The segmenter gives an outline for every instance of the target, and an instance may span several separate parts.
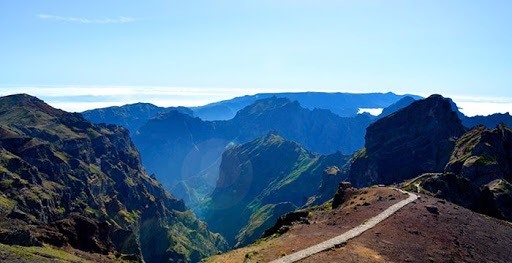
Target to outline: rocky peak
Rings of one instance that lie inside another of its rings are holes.
[[[413,178],[425,172],[442,172],[449,158],[456,140],[465,130],[451,104],[450,100],[439,95],[433,95],[425,99],[414,102],[407,107],[377,121],[367,128],[365,147],[354,159],[351,168],[350,177],[357,187],[379,183],[389,184],[399,182],[408,178]]]
[[[512,221],[512,129],[504,125],[499,125],[493,129],[489,129],[483,126],[477,126],[466,133],[458,139],[444,173],[431,175],[427,174],[422,176],[417,183],[421,189],[424,189],[430,193],[478,212],[499,218]]]
[[[38,111],[55,117],[64,114],[65,112],[54,108],[50,106],[43,101],[35,97],[31,96],[27,94],[17,94],[1,97],[0,98],[0,112],[5,115],[5,113],[10,112],[19,111],[23,109],[33,111]]]
[[[382,113],[378,116],[379,119],[387,116],[390,115],[395,112],[408,106],[417,100],[410,96],[405,96],[398,101],[387,107],[383,109]]]
[[[493,129],[489,129],[483,126],[478,126],[469,131],[458,140],[449,162],[446,167],[446,172],[450,172],[461,175],[465,177],[470,178],[473,183],[478,186],[485,184],[497,178],[503,178],[512,179],[512,129],[502,124]],[[484,179],[483,177],[491,176],[490,178]]]
[[[423,100],[415,101],[407,107],[397,112],[391,116],[386,117],[370,125],[367,130],[365,146],[367,151],[382,150],[384,142],[388,147],[398,146],[400,141],[405,137],[413,139],[419,135],[431,135],[436,137],[459,136],[465,131],[456,113],[452,109],[450,100],[445,98],[440,95],[433,95]],[[426,134],[427,131],[434,132],[430,134]]]

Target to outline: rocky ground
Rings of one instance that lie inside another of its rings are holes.
[[[277,234],[267,239],[263,239],[250,246],[235,250],[225,254],[210,258],[207,262],[267,262],[280,257],[319,243],[343,233],[363,223],[366,219],[371,218],[395,203],[408,197],[409,196],[388,188],[369,188],[360,190],[341,206],[336,209],[330,209],[329,205],[318,207],[308,214],[307,220],[295,223],[291,226],[289,231],[281,235]]]
[[[512,254],[509,248],[512,243],[512,224],[479,214],[437,198],[422,195],[421,198],[400,210],[395,214],[368,231],[337,248],[322,252],[307,258],[300,262],[469,262],[508,262]],[[349,230],[407,196],[386,187],[363,189],[336,209],[312,211],[307,217],[309,223],[294,224],[287,233],[255,243],[248,247],[210,258],[208,262],[267,262],[326,240]]]

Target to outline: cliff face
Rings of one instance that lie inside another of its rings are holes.
[[[350,180],[357,186],[365,186],[373,184],[386,184],[397,183],[407,179],[413,178],[425,172],[442,172],[449,159],[457,138],[463,134],[465,130],[456,114],[452,109],[450,100],[438,95],[433,95],[425,99],[414,102],[407,107],[377,121],[367,128],[365,147],[354,156],[350,171]]]
[[[220,175],[208,206],[206,220],[214,231],[221,233],[232,245],[239,246],[245,245],[261,237],[265,229],[271,227],[279,216],[310,203],[322,203],[331,198],[336,190],[337,183],[345,178],[338,168],[343,166],[349,158],[338,153],[326,156],[322,156],[304,149],[298,144],[271,133],[265,137],[240,145],[234,146],[224,152],[220,169]]]
[[[12,245],[30,246],[48,244],[58,247],[70,246],[84,251],[105,254],[127,254],[134,258],[143,259],[148,262],[158,262],[170,260],[194,261],[223,249],[223,239],[209,231],[203,223],[195,218],[192,212],[187,211],[183,203],[164,190],[156,180],[148,176],[141,165],[139,155],[131,141],[127,129],[112,125],[94,125],[82,118],[80,114],[73,114],[52,108],[37,98],[26,95],[14,95],[0,98],[0,242]]]
[[[458,140],[444,173],[424,176],[418,180],[419,186],[437,196],[488,215],[512,221],[512,130],[503,124],[493,129],[488,129],[483,126],[477,126],[465,134]]]

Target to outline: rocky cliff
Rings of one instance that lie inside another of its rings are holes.
[[[365,147],[356,154],[352,161],[349,178],[356,186],[365,186],[375,184],[389,184],[402,182],[403,180],[413,178],[423,173],[430,172],[442,172],[449,159],[457,138],[463,134],[465,129],[456,113],[452,108],[451,101],[439,95],[433,95],[425,99],[417,101],[398,111],[371,124],[367,129]]]
[[[186,209],[183,203],[164,190],[155,179],[148,176],[141,165],[139,155],[131,141],[126,129],[112,125],[94,125],[87,121],[79,114],[68,113],[51,107],[37,98],[26,95],[15,95],[0,98],[0,242],[11,245],[32,246],[51,245],[57,248],[70,246],[86,252],[103,254],[148,262],[177,261],[194,261],[223,249],[225,243],[220,236],[209,232],[205,224],[195,218],[194,214]]]
[[[413,182],[417,187],[438,197],[443,198],[481,213],[507,220],[512,221],[512,129],[504,125],[500,125],[493,129],[489,129],[482,126],[477,126],[465,134],[458,140],[444,173],[438,174],[428,174],[424,175]]]

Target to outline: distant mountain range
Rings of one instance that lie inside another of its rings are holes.
[[[312,110],[317,109],[326,109],[342,117],[351,117],[356,116],[360,108],[384,108],[389,106],[401,99],[406,97],[409,99],[420,99],[421,97],[414,95],[397,95],[393,93],[376,93],[364,94],[309,92],[301,93],[267,93],[245,96],[209,104],[203,106],[190,108],[182,107],[159,107],[149,103],[139,103],[89,110],[82,113],[85,118],[94,123],[106,123],[119,125],[127,128],[134,135],[146,122],[160,114],[173,110],[209,121],[224,120],[232,119],[238,111],[252,104],[258,100],[272,97],[287,98],[293,101],[298,101],[302,107]]]
[[[83,113],[85,117],[94,122],[100,123],[105,122],[125,126],[130,129],[134,141],[141,153],[143,163],[150,173],[154,173],[159,180],[179,198],[184,199],[196,212],[200,213],[200,203],[213,189],[217,180],[221,156],[226,146],[232,143],[243,143],[262,136],[271,131],[276,131],[283,137],[296,142],[313,151],[325,154],[340,151],[345,154],[349,154],[363,147],[367,128],[371,123],[394,113],[416,101],[419,96],[396,95],[392,93],[357,94],[339,93],[309,93],[292,93],[260,94],[241,97],[208,105],[191,110],[183,107],[173,108],[163,108],[148,104],[136,104],[88,111]],[[501,120],[512,122],[512,118],[507,114],[484,117],[466,117],[454,107],[466,126],[479,123],[491,125]],[[220,116],[216,113],[219,108],[229,112],[237,111],[228,121],[205,121],[197,116],[214,119]],[[383,107],[382,113],[377,117],[366,114],[357,114],[357,110],[363,107]],[[293,98],[299,100],[293,101],[281,97]],[[304,102],[309,107],[304,107],[299,101]],[[341,118],[339,114],[349,116]]]
[[[375,118],[368,114],[357,115],[359,108],[399,107],[392,104],[403,98],[413,99],[419,97],[402,95],[374,93],[368,94],[330,93],[308,92],[306,93],[290,93],[260,94],[241,97],[208,105],[190,110],[182,107],[174,108],[165,108],[143,103],[87,111],[83,113],[84,117],[95,123],[108,123],[125,126],[130,130],[135,142],[141,153],[144,165],[152,173],[169,189],[193,208],[214,188],[217,179],[221,154],[229,143],[243,143],[264,135],[271,131],[276,131],[286,138],[301,143],[307,148],[320,153],[332,153],[338,151],[348,154],[360,148],[364,141],[364,130]],[[212,122],[201,120],[197,116],[207,119],[231,119],[227,121],[216,121]],[[230,116],[218,114],[219,109],[228,109]],[[285,98],[295,99],[301,102],[292,101]],[[391,108],[385,112],[393,112]]]
[[[271,97],[266,99],[259,100],[239,111],[233,119],[225,121],[204,121],[176,111],[172,111],[158,116],[150,120],[133,136],[134,141],[141,152],[143,163],[151,173],[155,173],[158,179],[175,193],[194,209],[205,196],[212,191],[219,174],[219,167],[222,153],[227,146],[233,143],[243,143],[265,135],[271,131],[275,131],[289,140],[294,141],[313,151],[325,154],[333,153],[339,151],[345,154],[349,154],[361,147],[364,140],[364,131],[373,119],[367,115],[360,115],[353,117],[341,117],[327,110],[316,109],[312,110],[302,108],[298,102],[283,98]]]
[[[343,117],[351,117],[357,115],[360,108],[385,108],[396,102],[402,98],[407,96],[417,100],[423,98],[415,95],[397,95],[391,92],[385,93],[368,93],[364,94],[346,93],[306,92],[300,92],[298,93],[264,93],[239,97],[232,99],[213,103],[203,106],[192,108],[196,116],[204,120],[227,120],[232,118],[236,115],[238,111],[252,104],[258,100],[274,97],[281,98],[286,98],[293,101],[297,101],[303,107],[310,110],[319,109],[324,109],[329,110],[333,113]]]
[[[105,123],[118,125],[126,128],[131,131],[132,134],[137,132],[139,128],[143,126],[148,120],[160,114],[174,110],[193,116],[194,112],[190,109],[185,107],[171,107],[167,108],[163,107],[159,107],[149,103],[137,103],[135,104],[130,104],[122,106],[115,106],[104,108],[85,111],[82,114],[85,118],[94,123]]]

